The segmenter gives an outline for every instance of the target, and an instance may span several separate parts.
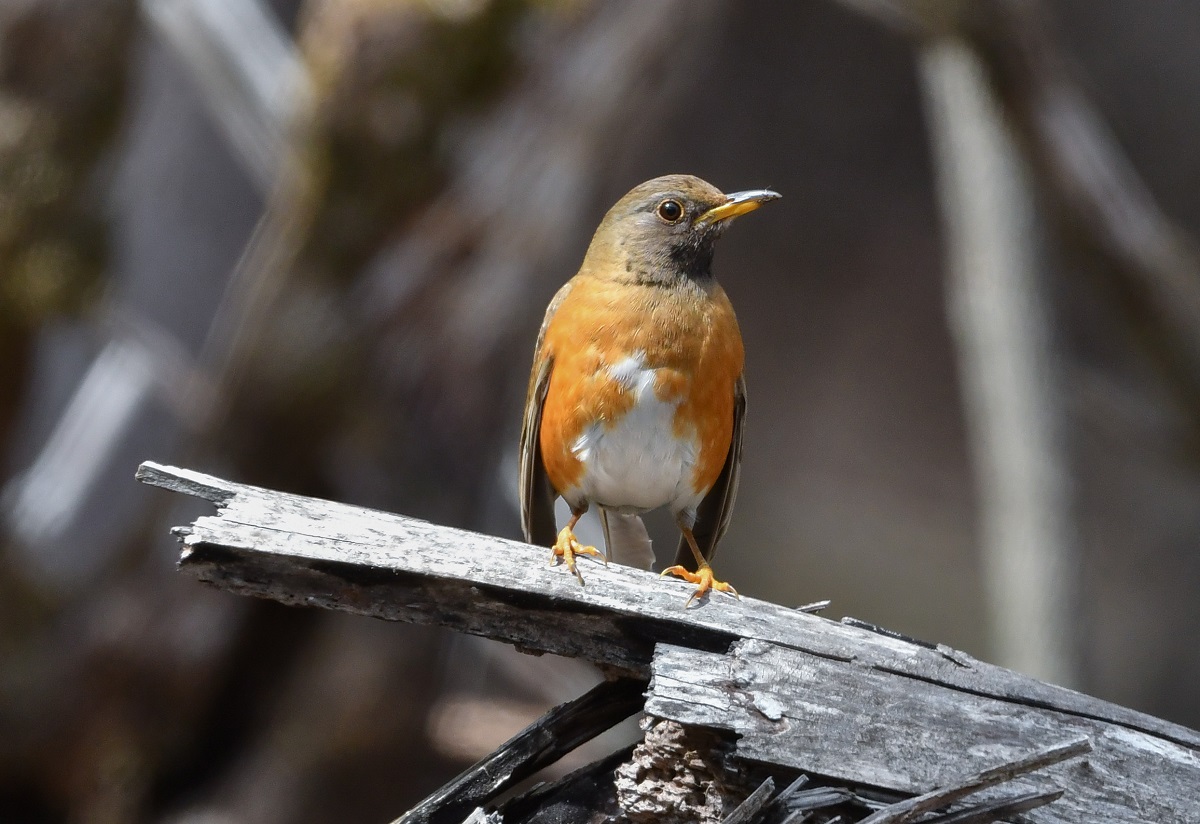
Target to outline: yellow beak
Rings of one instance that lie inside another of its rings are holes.
[[[701,215],[697,222],[716,222],[728,220],[755,210],[765,203],[774,200],[778,199],[782,196],[772,190],[750,190],[728,194],[726,202],[709,210]]]

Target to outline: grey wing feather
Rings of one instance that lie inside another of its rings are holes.
[[[552,546],[556,540],[557,532],[553,503],[558,495],[546,473],[540,450],[540,431],[543,408],[549,386],[554,359],[552,353],[543,353],[543,347],[547,330],[553,316],[572,286],[570,281],[561,287],[548,306],[535,347],[535,361],[528,391],[520,444],[520,472],[519,489],[522,529],[526,541],[543,546]]]
[[[731,445],[720,475],[712,488],[698,506],[693,533],[704,559],[711,561],[718,543],[728,529],[739,484],[746,403],[746,392],[744,376],[740,376],[735,387],[735,401]],[[696,564],[686,540],[681,537],[675,563],[694,571]]]
[[[534,377],[527,402],[520,444],[520,502],[523,533],[526,541],[543,546],[553,546],[557,533],[554,509],[555,491],[546,473],[541,455],[539,434],[543,408],[554,358],[547,357]]]

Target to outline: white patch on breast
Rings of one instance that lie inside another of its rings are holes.
[[[645,353],[640,351],[607,368],[609,376],[635,395],[633,408],[612,426],[598,421],[588,426],[572,446],[572,452],[585,466],[580,488],[571,492],[590,501],[626,512],[640,512],[670,504],[673,511],[695,508],[701,499],[690,488],[698,450],[694,433],[680,439],[674,435],[674,418],[679,401],[662,401],[655,392],[656,372],[645,365]]]

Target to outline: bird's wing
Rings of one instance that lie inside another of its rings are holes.
[[[520,503],[523,533],[526,541],[542,546],[550,546],[555,543],[557,530],[555,521],[554,502],[556,495],[542,462],[539,434],[543,408],[554,358],[548,356],[541,359],[535,366],[526,406],[520,445]]]
[[[545,345],[547,330],[556,311],[572,286],[569,281],[558,291],[548,308],[536,343],[534,361],[526,401],[520,445],[520,469],[519,492],[522,528],[526,541],[543,546],[551,546],[555,543],[557,532],[554,510],[554,502],[557,495],[546,472],[540,449],[540,430],[543,410],[554,362],[553,354],[547,351]]]
[[[744,376],[739,376],[735,386],[734,410],[732,439],[727,457],[718,479],[698,506],[696,519],[693,528],[693,535],[703,556],[711,561],[718,543],[728,528],[739,484],[746,403],[746,393]],[[694,571],[696,566],[692,553],[685,539],[681,538],[675,563]]]

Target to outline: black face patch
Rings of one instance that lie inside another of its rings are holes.
[[[712,269],[717,232],[693,230],[678,238],[669,246],[669,256],[673,269],[684,278],[694,281],[710,280],[713,276]]]

